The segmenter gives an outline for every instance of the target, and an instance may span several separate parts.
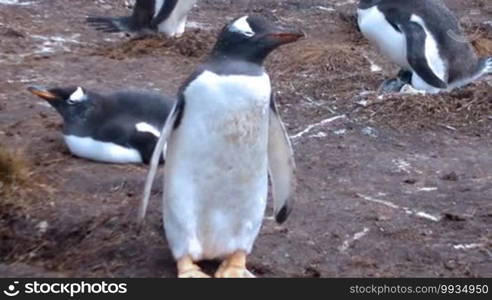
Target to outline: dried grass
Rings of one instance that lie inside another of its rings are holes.
[[[92,55],[104,56],[116,60],[124,60],[130,58],[136,58],[151,55],[158,56],[177,55],[194,58],[201,58],[209,52],[215,42],[215,34],[209,31],[205,31],[198,29],[187,31],[184,36],[178,39],[166,38],[159,36],[148,36],[124,41],[120,43],[103,46],[95,50]]]
[[[28,165],[23,154],[21,150],[8,150],[0,146],[0,195],[4,192],[8,191],[14,188],[14,187],[23,185],[26,181],[28,177],[29,173]]]
[[[388,97],[383,100],[377,100],[365,108],[362,114],[372,121],[387,124],[396,128],[418,128],[438,125],[447,127],[449,129],[464,129],[487,130],[492,124],[492,88],[485,82],[481,82],[448,93],[444,93],[436,95],[405,95],[397,94]]]

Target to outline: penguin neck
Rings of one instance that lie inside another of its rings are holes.
[[[217,74],[230,75],[241,75],[260,76],[265,72],[263,64],[263,59],[259,60],[244,59],[246,58],[235,55],[229,55],[226,53],[218,52],[212,54],[208,59],[206,63],[206,68],[212,71]]]
[[[243,61],[255,64],[262,66],[266,58],[271,51],[267,51],[265,48],[263,51],[248,51],[248,49],[239,47],[232,48],[226,44],[221,43],[217,43],[214,48],[211,54],[211,58],[226,59],[228,60]]]

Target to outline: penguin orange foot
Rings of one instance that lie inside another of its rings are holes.
[[[178,275],[179,278],[210,278],[210,276],[201,271],[200,267],[194,263],[190,256],[185,256],[183,257],[177,261]]]
[[[229,257],[225,260],[223,262],[215,274],[215,278],[253,278],[255,277],[251,272],[247,270],[246,265],[246,253],[242,251],[239,251],[234,253]]]

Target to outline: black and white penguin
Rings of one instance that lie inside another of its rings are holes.
[[[123,91],[107,95],[102,95],[77,87],[47,89],[39,87],[28,87],[30,92],[47,101],[63,118],[63,136],[66,144],[73,155],[92,160],[111,163],[148,163],[150,159],[167,117],[175,101],[172,99],[155,93]]]
[[[131,16],[119,17],[88,17],[87,22],[98,30],[111,33],[119,32],[140,33],[160,32],[169,37],[179,37],[184,33],[188,14],[198,0],[136,0],[136,2]]]
[[[224,27],[210,56],[191,76],[180,89],[177,103],[170,114],[154,152],[139,214],[139,224],[143,221],[159,157],[167,140],[163,203],[163,222],[169,246],[177,263],[178,277],[207,277],[194,262],[204,259],[225,259],[214,276],[219,277],[254,277],[246,268],[246,259],[260,230],[267,202],[268,172],[272,181],[275,219],[281,224],[292,210],[295,166],[291,145],[277,110],[269,77],[262,65],[268,54],[281,45],[296,41],[304,35],[277,27],[262,18],[244,16],[231,22]]]
[[[402,68],[398,79],[386,81],[382,86],[383,90],[399,91],[405,83],[410,83],[415,89],[433,93],[451,90],[465,85],[487,74],[492,74],[492,57],[479,59],[476,55],[459,24],[457,19],[441,0],[360,0],[358,7],[358,24],[363,35],[379,48],[380,52]]]

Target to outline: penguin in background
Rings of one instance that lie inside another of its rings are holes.
[[[71,153],[76,156],[96,161],[110,163],[149,163],[151,156],[167,117],[175,101],[171,98],[156,93],[129,91],[122,91],[107,95],[103,95],[88,91],[81,87],[73,87],[48,89],[41,87],[29,87],[28,91],[45,100],[63,117],[63,138]]]
[[[303,34],[275,26],[261,17],[243,16],[232,21],[223,28],[209,57],[185,82],[178,94],[178,99],[164,127],[153,155],[137,222],[141,225],[144,218],[159,158],[167,141],[163,202],[163,222],[168,244],[177,263],[178,277],[208,277],[195,262],[206,259],[223,259],[214,277],[255,277],[246,269],[246,259],[260,230],[267,202],[268,174],[272,183],[275,220],[280,223],[284,222],[292,210],[295,166],[291,145],[277,109],[269,77],[263,65],[264,60],[273,50],[282,45],[297,41]]]
[[[185,28],[188,14],[198,0],[136,0],[133,10],[132,15],[123,17],[102,17],[92,16],[87,18],[86,21],[97,30],[109,33],[123,32],[139,34],[144,34],[160,32],[164,34],[168,37],[179,37],[183,35]]]
[[[401,67],[400,71],[396,79],[386,80],[381,86],[381,90],[388,92],[398,92],[407,84],[411,84],[414,89],[432,93],[447,91],[464,86],[492,72],[492,57],[478,58],[454,15],[441,0],[360,0],[358,7],[358,25],[363,35],[373,44],[378,47],[382,54]]]

